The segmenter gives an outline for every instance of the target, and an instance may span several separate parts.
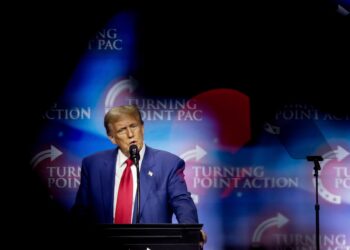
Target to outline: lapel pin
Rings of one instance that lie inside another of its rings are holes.
[[[153,172],[149,171],[148,170],[148,175],[151,176],[153,176]]]

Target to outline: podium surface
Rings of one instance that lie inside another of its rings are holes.
[[[198,250],[202,249],[200,245],[202,224],[102,224],[95,227],[95,231],[94,235],[97,236],[97,243],[111,247],[116,247],[113,249],[148,250],[192,250]]]

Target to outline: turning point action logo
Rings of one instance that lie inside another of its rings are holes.
[[[40,152],[33,157],[31,161],[32,169],[41,173],[40,175],[44,178],[45,182],[47,181],[47,186],[53,193],[54,191],[53,189],[57,190],[62,189],[77,189],[80,184],[80,166],[68,165],[54,164],[53,162],[58,158],[64,154],[56,146],[51,145],[49,149],[44,150]],[[46,168],[39,167],[40,164],[41,166],[45,160]],[[48,158],[51,161],[47,161]]]
[[[319,193],[322,198],[331,203],[337,204],[341,204],[342,199],[346,199],[349,203],[350,199],[350,172],[349,163],[350,157],[348,157],[350,153],[347,150],[340,146],[337,146],[337,149],[326,153],[322,156],[325,160],[320,162],[321,169],[319,173],[320,178],[319,181]],[[315,186],[315,178],[313,181]]]
[[[297,232],[299,233],[286,233],[282,232],[283,228],[287,227],[290,220],[286,216],[281,213],[277,213],[277,215],[266,219],[261,222],[256,226],[254,231],[252,235],[251,242],[253,249],[259,249],[265,246],[272,246],[268,249],[285,250],[291,249],[300,250],[315,249],[316,236],[315,234],[305,233]],[[320,244],[322,249],[333,250],[350,250],[349,239],[349,235],[342,233],[332,233],[328,234],[320,234]]]

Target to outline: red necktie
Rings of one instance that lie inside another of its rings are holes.
[[[131,170],[131,166],[134,162],[130,159],[127,159],[126,162],[127,166],[123,172],[119,187],[117,201],[116,205],[115,218],[114,223],[117,224],[131,224],[132,219],[132,215],[133,193],[133,178]]]

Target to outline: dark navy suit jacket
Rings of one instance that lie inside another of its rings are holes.
[[[179,223],[198,223],[197,209],[188,191],[184,178],[183,172],[185,165],[184,161],[177,156],[168,152],[151,148],[146,146],[144,157],[142,161],[140,176],[140,191],[141,195],[140,208],[140,223],[171,223],[173,212]],[[115,167],[118,148],[115,149],[99,152],[87,157],[83,159],[81,170],[81,182],[72,211],[75,218],[82,221],[90,223],[113,223],[113,209],[115,177]],[[135,223],[136,206],[135,206],[133,219]]]

